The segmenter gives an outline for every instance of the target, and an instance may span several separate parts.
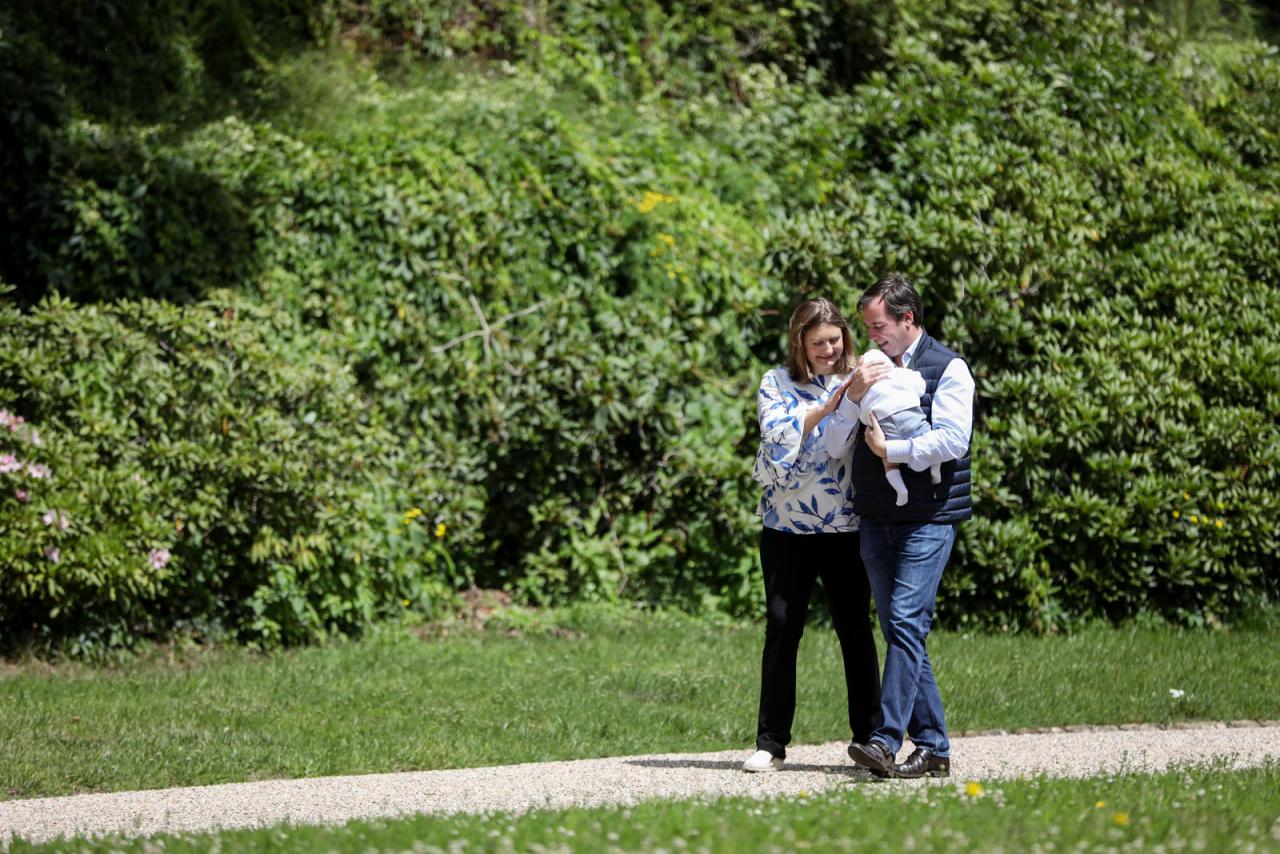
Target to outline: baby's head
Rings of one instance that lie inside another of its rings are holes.
[[[862,354],[858,361],[859,365],[868,366],[881,364],[892,367],[893,363],[886,354],[877,349],[870,349]]]

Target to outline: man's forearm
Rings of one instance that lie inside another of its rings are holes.
[[[886,459],[891,463],[908,465],[912,470],[922,471],[937,463],[941,463],[961,458],[968,448],[969,442],[968,436],[957,429],[954,425],[942,424],[922,436],[911,439],[890,440],[886,444]]]
[[[961,458],[967,452],[971,439],[975,388],[972,377],[962,360],[954,360],[948,367],[939,382],[933,397],[931,418],[933,425],[931,430],[916,438],[889,441],[886,447],[886,459],[892,463],[904,463],[917,472],[933,465]]]
[[[846,396],[837,407],[824,433],[825,448],[829,456],[838,459],[848,454],[852,447],[859,421],[860,407]]]

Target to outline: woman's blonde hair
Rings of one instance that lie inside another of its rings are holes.
[[[812,382],[813,375],[805,354],[804,336],[815,327],[825,324],[833,325],[841,330],[843,346],[841,355],[834,370],[838,374],[845,374],[851,369],[853,349],[850,331],[844,318],[832,302],[822,297],[801,302],[792,313],[789,324],[786,368],[794,382]]]

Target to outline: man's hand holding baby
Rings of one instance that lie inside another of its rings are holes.
[[[879,458],[885,459],[887,455],[887,441],[879,422],[872,412],[869,417],[870,422],[863,435],[869,449]]]

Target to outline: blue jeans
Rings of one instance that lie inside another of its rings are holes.
[[[861,520],[860,547],[886,647],[881,693],[882,724],[871,736],[896,754],[902,746],[904,732],[910,735],[915,745],[947,758],[950,750],[940,696],[926,648],[926,639],[931,627],[938,585],[955,541],[955,525],[943,524],[886,522],[865,517]]]

